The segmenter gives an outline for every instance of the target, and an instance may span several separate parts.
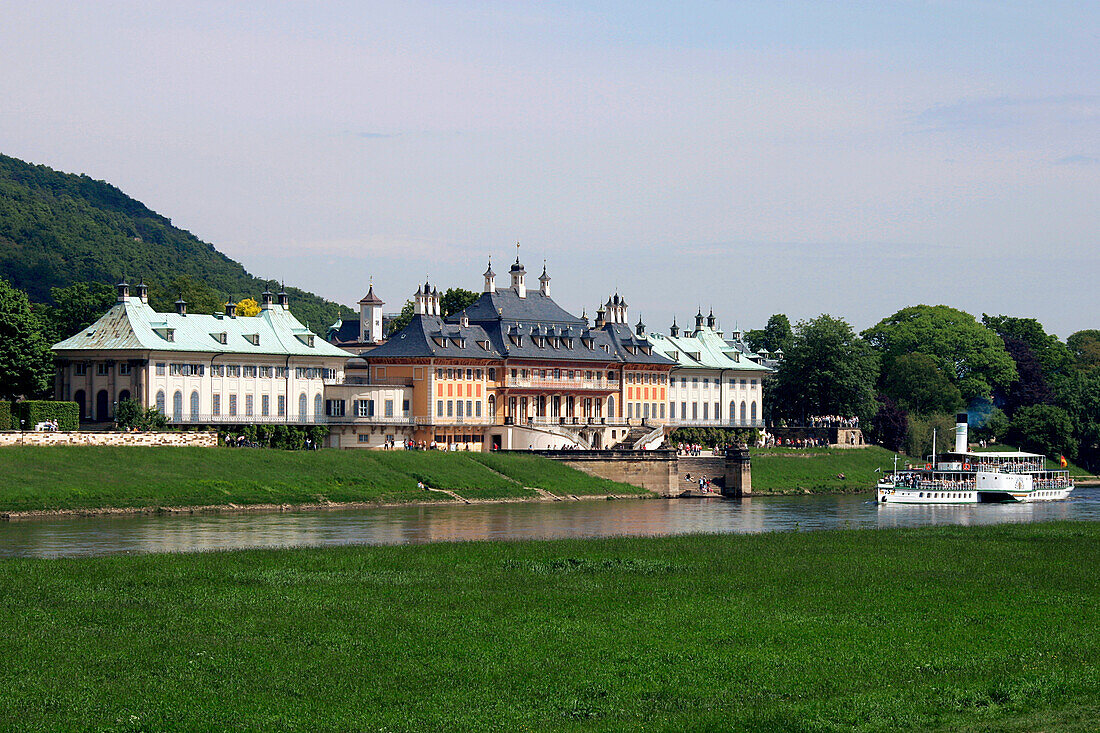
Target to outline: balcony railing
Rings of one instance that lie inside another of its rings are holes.
[[[692,427],[697,426],[706,427],[739,428],[764,427],[764,420],[714,419],[689,419],[671,418],[667,420],[667,425],[674,426]]]
[[[448,416],[430,416],[428,417],[416,417],[416,424],[421,425],[490,425],[495,423],[494,417]]]
[[[324,415],[288,416],[254,415],[235,415],[189,414],[167,418],[170,425],[270,424],[275,425],[331,425],[342,424],[413,425],[415,419],[411,416],[383,417],[379,416],[359,417],[353,415],[333,416]]]
[[[506,376],[505,381],[505,387],[516,388],[559,390],[567,391],[572,390],[612,391],[619,390],[620,380],[595,379],[543,378],[527,378]]]
[[[354,376],[346,375],[341,379],[324,379],[325,386],[390,386],[413,387],[413,380],[410,378],[373,378],[361,376]]]

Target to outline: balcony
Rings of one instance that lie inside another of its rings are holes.
[[[504,385],[506,388],[529,389],[556,391],[617,391],[621,385],[619,380],[573,378],[575,379],[561,378],[555,379],[551,377],[541,378],[527,378],[506,376]]]
[[[324,386],[388,386],[413,387],[413,380],[409,378],[372,378],[361,376],[349,376],[345,375],[343,379],[324,379]]]
[[[666,421],[669,426],[680,427],[705,427],[728,428],[760,428],[764,427],[764,420],[712,419],[687,419],[671,418]]]
[[[417,417],[415,420],[417,425],[436,425],[440,426],[453,425],[491,425],[495,423],[494,417],[478,417],[464,416],[460,417],[452,416],[448,417],[432,416],[427,417]]]

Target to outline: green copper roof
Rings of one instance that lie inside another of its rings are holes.
[[[138,350],[330,357],[349,357],[349,353],[332,345],[303,326],[291,313],[280,306],[265,310],[252,317],[234,317],[192,314],[158,313],[137,297],[130,297],[117,303],[95,323],[52,347],[55,351],[112,350]],[[221,343],[223,333],[226,343]]]
[[[735,369],[744,371],[773,372],[771,368],[754,362],[728,343],[712,328],[704,326],[701,330],[689,332],[685,335],[676,337],[655,333],[648,334],[655,353],[659,353],[676,362],[679,367],[713,369]]]

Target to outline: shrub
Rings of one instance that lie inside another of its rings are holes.
[[[50,420],[57,420],[59,429],[63,431],[73,431],[79,429],[79,416],[77,403],[73,402],[34,400],[13,403],[13,426],[21,425],[26,429],[33,429],[35,425]]]
[[[11,406],[11,403],[5,400],[0,400],[0,431],[4,431],[13,429],[13,418]]]

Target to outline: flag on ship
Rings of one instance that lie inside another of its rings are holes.
[[[1064,455],[1060,455],[1060,464],[1062,468],[1066,468],[1068,464],[1067,460]]]

